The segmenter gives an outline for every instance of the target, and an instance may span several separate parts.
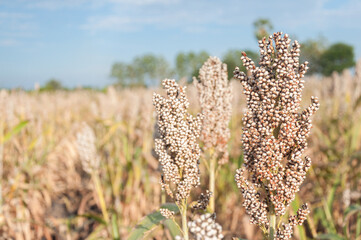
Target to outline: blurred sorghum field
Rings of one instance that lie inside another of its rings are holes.
[[[26,92],[17,90],[0,92],[0,159],[2,164],[0,228],[1,239],[126,239],[133,227],[146,215],[155,210],[165,201],[159,182],[160,175],[158,162],[154,156],[154,142],[153,138],[155,118],[152,96],[154,90],[161,93],[161,89],[131,89],[119,90],[109,87],[106,92],[87,90],[44,92]],[[306,77],[302,107],[307,107],[311,95],[318,96],[321,104],[319,111],[313,118],[313,125],[306,154],[312,158],[312,166],[305,181],[291,206],[291,213],[294,214],[303,202],[308,202],[311,212],[303,226],[296,227],[294,239],[353,239],[361,233],[361,63],[360,60],[353,75],[348,70],[328,78]],[[234,180],[235,171],[242,165],[243,159],[241,142],[242,122],[246,102],[240,82],[232,81],[232,113],[230,124],[229,161],[221,169],[216,178],[216,192],[215,207],[217,214],[217,221],[223,228],[223,233],[227,239],[235,237],[259,240],[261,232],[256,226],[251,225],[242,203],[241,196]],[[91,165],[90,170],[82,165],[77,136],[85,126],[84,121],[94,133],[95,153],[91,153],[99,162]],[[186,92],[192,113],[199,113],[197,90],[193,85],[189,85]],[[171,236],[165,227],[158,227],[147,236],[165,240]],[[205,192],[208,188],[207,181],[209,176],[201,163],[201,187],[198,192]]]

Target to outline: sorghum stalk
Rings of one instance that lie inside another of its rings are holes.
[[[109,215],[107,211],[106,204],[104,197],[103,189],[101,185],[99,177],[97,172],[94,171],[92,174],[92,178],[94,183],[98,198],[99,198],[99,202],[103,216],[104,220],[108,223],[110,219],[109,220]]]
[[[209,172],[209,189],[213,194],[210,200],[210,211],[215,213],[215,177],[220,166],[228,162],[228,157],[227,144],[230,137],[230,131],[228,126],[231,115],[231,88],[229,83],[226,64],[223,64],[219,58],[215,57],[210,57],[204,64],[199,71],[199,79],[194,78],[194,85],[197,86],[202,115],[202,128],[200,138],[203,144],[202,149],[204,153],[204,160]]]
[[[189,240],[188,226],[187,219],[187,202],[188,201],[184,200],[183,201],[181,208],[182,223],[182,227],[183,235],[184,240]]]
[[[200,132],[200,124],[201,118],[191,116],[187,111],[189,103],[186,97],[184,88],[178,85],[175,80],[165,79],[163,85],[167,93],[167,98],[154,93],[153,101],[157,115],[157,122],[159,129],[159,135],[155,140],[155,152],[157,153],[161,168],[162,173],[160,182],[162,187],[166,192],[175,202],[178,206],[182,216],[182,221],[183,237],[188,240],[189,239],[187,221],[187,201],[190,195],[191,190],[200,184],[199,160],[200,154],[200,149],[197,142]]]
[[[98,171],[100,164],[100,159],[97,153],[96,147],[95,143],[96,139],[94,132],[89,125],[83,122],[81,131],[77,133],[77,144],[78,152],[84,171],[91,175],[95,188],[104,220],[108,223],[110,219],[109,220],[109,215],[107,211],[106,204],[103,191],[99,177]]]
[[[270,223],[269,238],[270,240],[274,240],[274,236],[276,231],[275,232],[276,228],[276,217],[275,213],[272,213],[271,211],[270,216]]]
[[[215,184],[216,166],[216,162],[217,160],[215,156],[211,156],[209,162],[209,191],[213,194],[210,199],[209,206],[211,212],[215,212]]]
[[[242,140],[244,152],[244,164],[237,172],[235,178],[238,187],[241,191],[244,199],[243,205],[251,218],[251,223],[256,224],[263,229],[266,239],[291,239],[294,226],[302,224],[309,211],[306,203],[297,211],[297,216],[290,216],[287,223],[282,223],[281,227],[276,226],[276,220],[281,219],[289,205],[294,199],[312,162],[309,157],[301,157],[307,146],[307,138],[312,126],[310,117],[319,107],[318,98],[311,97],[311,105],[299,113],[304,81],[302,80],[307,69],[307,62],[299,64],[300,45],[296,41],[289,47],[291,41],[286,33],[283,37],[280,31],[267,39],[259,40],[260,56],[259,68],[244,52],[241,58],[245,67],[249,72],[248,76],[237,68],[234,72],[235,78],[241,81],[247,100],[248,111],[244,114]]]

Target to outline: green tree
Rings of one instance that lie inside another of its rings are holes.
[[[127,65],[124,63],[118,62],[113,64],[111,72],[111,77],[112,77],[116,78],[119,85],[123,86],[127,85],[128,74],[127,69]]]
[[[231,49],[226,52],[223,57],[222,60],[225,64],[227,64],[228,75],[228,79],[232,79],[233,77],[233,72],[236,66],[240,68],[240,70],[246,72],[246,68],[244,67],[242,62],[240,59],[242,55],[242,51],[238,50],[235,50]],[[258,58],[259,60],[259,56],[255,51],[249,50],[245,50],[244,52],[246,53],[248,57],[249,57],[257,64]]]
[[[261,19],[257,19],[253,24],[255,29],[254,35],[255,34],[256,39],[259,40],[263,39],[264,37],[268,37],[271,33],[273,29],[273,26],[270,20],[269,19],[259,18]]]
[[[146,54],[141,56],[135,57],[132,62],[128,64],[121,62],[114,63],[112,67],[111,73],[111,77],[116,78],[119,85],[124,87],[145,86],[155,85],[159,84],[162,79],[172,77],[173,73],[167,61],[164,57],[160,56],[156,56],[152,54]]]
[[[301,49],[300,62],[302,63],[306,61],[310,62],[309,66],[309,70],[307,72],[308,76],[309,75],[317,73],[321,73],[320,57],[323,54],[327,47],[327,42],[325,38],[321,37],[317,38],[319,39],[309,39],[301,43]]]
[[[184,77],[188,75],[188,62],[187,55],[185,53],[181,52],[182,53],[178,53],[178,55],[176,57],[176,72],[179,78],[180,78]]]
[[[348,45],[344,43],[338,43],[331,45],[328,49],[324,51],[320,57],[320,61],[321,73],[326,76],[329,76],[335,71],[340,73],[341,72],[345,69],[352,67],[355,65],[354,56],[354,51],[353,46]]]
[[[142,82],[147,81],[147,85],[157,85],[165,78],[171,78],[173,74],[173,72],[170,67],[169,64],[165,58],[161,56],[156,56],[151,54],[147,54],[140,57],[136,57],[133,62],[133,64],[138,71],[140,79]]]
[[[186,77],[188,81],[192,81],[192,77],[194,76],[198,77],[199,73],[199,70],[202,66],[205,61],[209,58],[209,54],[205,51],[202,51],[198,53],[192,52],[186,53],[180,52],[176,57],[176,72],[178,77],[181,78]]]
[[[51,91],[64,89],[64,88],[59,80],[55,79],[56,78],[51,78],[53,79],[48,80],[45,84],[41,89],[41,90],[46,91]]]

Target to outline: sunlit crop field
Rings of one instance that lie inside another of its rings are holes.
[[[129,89],[121,90],[110,87],[104,92],[85,90],[42,92],[30,92],[1,90],[0,95],[0,158],[2,165],[0,231],[1,239],[127,239],[131,231],[144,216],[156,210],[168,200],[159,185],[159,165],[154,153],[154,131],[155,115],[152,100],[153,92],[164,93],[162,89]],[[319,96],[320,109],[314,117],[307,153],[312,158],[312,166],[295,200],[291,205],[290,214],[298,209],[303,202],[308,202],[312,211],[304,224],[295,229],[294,239],[361,239],[355,237],[361,234],[361,61],[353,74],[347,71],[328,78],[306,77],[303,93],[303,106],[307,106],[311,95]],[[216,192],[215,206],[218,221],[222,226],[226,240],[235,237],[249,239],[260,239],[260,232],[256,226],[250,224],[242,204],[242,198],[234,180],[235,171],[243,162],[241,139],[242,129],[242,117],[246,107],[241,85],[233,80],[232,85],[232,115],[230,123],[231,136],[228,148],[230,159],[216,177]],[[101,162],[97,172],[99,184],[94,184],[93,177],[83,169],[77,147],[77,135],[85,121],[95,133],[96,153]],[[172,239],[172,234],[164,223],[146,235],[150,239]],[[196,88],[190,84],[185,91],[190,101],[191,114],[200,112]],[[196,192],[206,192],[208,177],[201,160],[201,186]],[[104,219],[104,210],[108,218]]]

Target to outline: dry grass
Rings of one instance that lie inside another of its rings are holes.
[[[158,163],[152,155],[154,118],[152,102],[152,90],[141,89],[117,91],[110,87],[106,93],[84,90],[48,93],[13,91],[0,91],[0,158],[3,164],[2,189],[2,202],[0,220],[0,235],[16,239],[83,239],[87,237],[110,239],[114,237],[114,223],[119,231],[120,239],[125,239],[134,225],[145,215],[159,207],[161,203]],[[314,121],[308,153],[313,160],[313,166],[299,194],[303,201],[311,203],[311,213],[305,227],[296,231],[295,239],[315,238],[317,234],[334,232],[345,235],[343,215],[347,206],[361,203],[361,125],[360,102],[361,77],[345,73],[340,76],[335,75],[330,78],[317,79],[311,78],[306,79],[304,99],[308,99],[312,94],[320,97],[321,107]],[[242,163],[242,154],[240,142],[241,130],[241,119],[245,105],[240,84],[233,82],[233,113],[230,124],[231,136],[229,147],[230,161],[220,172],[216,187],[217,191],[216,208],[217,220],[223,227],[226,237],[236,236],[256,240],[259,233],[255,227],[249,225],[249,221],[240,202],[240,196],[233,178],[235,171]],[[93,186],[90,176],[83,170],[77,150],[76,133],[80,130],[82,122],[86,122],[95,131],[97,152],[101,160],[99,170],[100,182],[112,224],[104,224],[101,219],[102,213],[96,190]],[[189,86],[187,92],[191,105],[191,112],[199,112],[197,93],[193,86]],[[356,216],[351,216],[348,229],[352,238],[356,230]],[[159,228],[153,234],[161,239],[169,235]],[[25,127],[11,137],[11,131],[22,122]],[[205,191],[208,176],[203,175],[201,182]]]

